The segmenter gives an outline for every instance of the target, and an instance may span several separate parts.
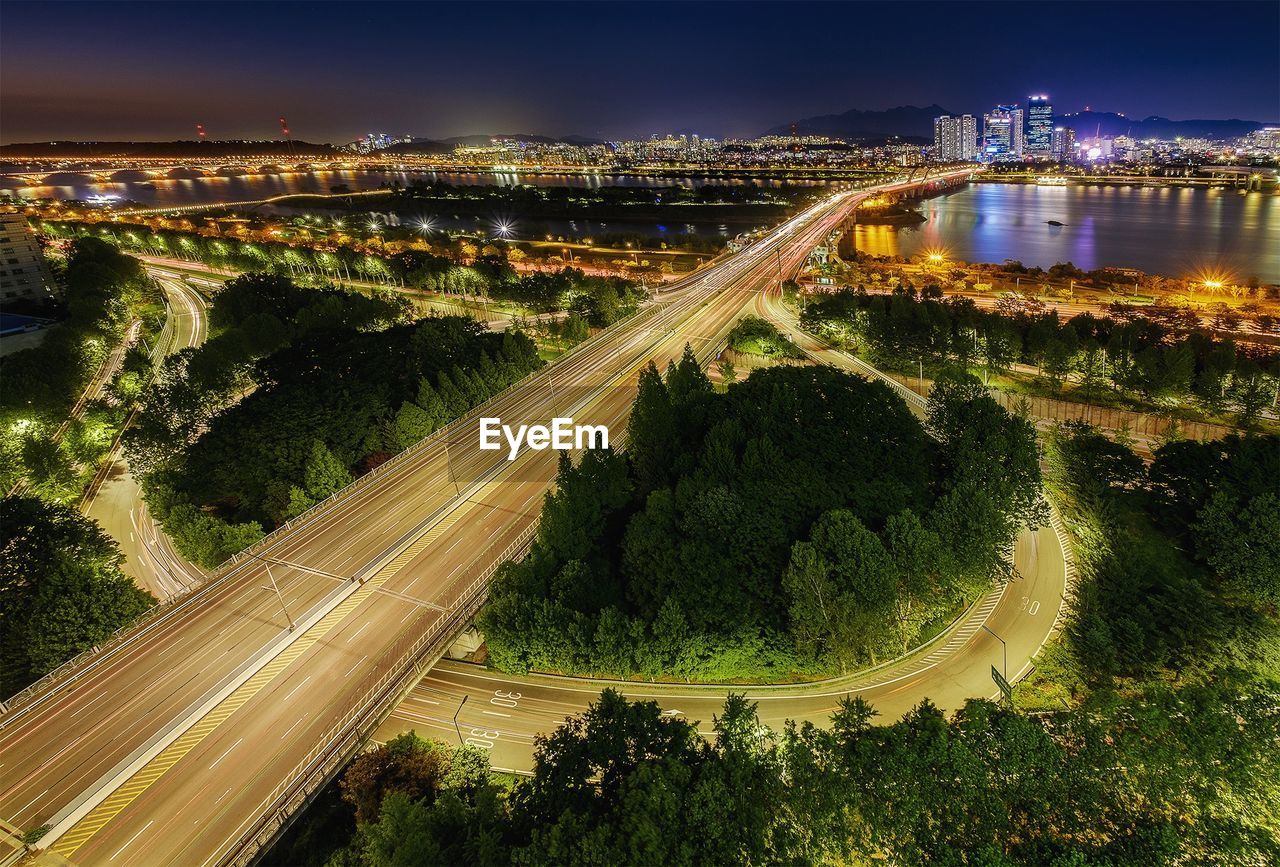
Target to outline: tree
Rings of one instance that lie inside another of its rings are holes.
[[[4,498],[0,505],[0,694],[8,696],[76,654],[105,640],[118,628],[134,620],[155,603],[153,596],[139,589],[119,570],[123,557],[113,542],[97,525],[72,508],[21,495]]]
[[[421,739],[414,732],[410,731],[358,756],[348,767],[341,780],[342,797],[355,807],[357,821],[363,823],[373,822],[377,819],[385,797],[394,791],[414,801],[434,797],[448,771],[450,760],[448,752],[432,742]]]
[[[315,501],[320,501],[351,484],[352,477],[345,464],[336,457],[322,441],[314,440],[304,468],[303,486],[307,494]]]
[[[815,648],[818,655],[831,657],[845,671],[858,662],[873,661],[884,650],[895,587],[891,560],[879,538],[849,511],[835,510],[824,515],[813,526],[810,543],[797,542],[792,551],[792,562],[782,580],[790,599],[791,628],[801,645]]]
[[[397,412],[389,440],[389,444],[397,451],[406,449],[423,439],[436,429],[436,419],[416,403],[405,401]]]
[[[1280,495],[1269,491],[1240,503],[1230,491],[1215,492],[1200,514],[1194,530],[1198,554],[1228,582],[1235,591],[1273,608],[1280,606]]]

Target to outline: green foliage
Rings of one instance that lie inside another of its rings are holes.
[[[1152,509],[1164,529],[1195,552],[1197,559],[1209,566],[1224,581],[1224,589],[1240,598],[1273,610],[1280,606],[1280,468],[1280,436],[1230,436],[1215,442],[1175,442],[1159,448],[1149,472],[1153,500]]]
[[[508,267],[490,267],[489,292],[494,298],[511,301],[539,312],[571,311],[578,320],[595,327],[605,327],[634,311],[644,296],[637,283],[622,278],[589,276],[579,269],[566,267],[556,272],[539,271],[520,275]]]
[[[982,700],[971,700],[949,718],[927,700],[889,725],[871,725],[876,711],[860,699],[844,700],[826,727],[789,723],[781,734],[762,726],[754,704],[731,694],[713,724],[714,738],[702,740],[696,723],[664,715],[654,702],[631,703],[609,689],[588,710],[536,741],[533,776],[517,782],[505,802],[490,785],[467,792],[385,793],[378,818],[362,824],[344,863],[375,865],[798,864],[998,865],[1267,864],[1280,856],[1280,756],[1273,746],[1280,733],[1277,689],[1272,685],[1239,690],[1225,687],[1151,688],[1111,706],[1064,711],[1032,718]],[[384,777],[411,777],[419,759],[411,754],[404,771],[384,770]]]
[[[749,314],[740,320],[730,332],[727,339],[729,347],[736,351],[753,354],[792,359],[804,359],[804,353],[771,322]]]
[[[487,755],[473,747],[452,748],[437,741],[426,741],[409,732],[357,757],[346,769],[340,783],[343,799],[355,807],[359,830],[348,849],[337,854],[329,863],[365,865],[375,867],[475,864],[486,867],[509,863],[507,847],[501,836],[506,804],[501,791],[491,779]]]
[[[113,344],[122,339],[129,321],[159,304],[159,290],[136,261],[95,238],[82,238],[71,245],[64,276],[67,319],[48,329],[39,345],[6,356],[0,384],[0,486],[7,490],[22,479],[45,497],[67,502],[80,493],[81,481],[75,462],[91,462],[98,453],[82,441],[66,445],[53,443],[53,432],[65,421],[91,379],[109,355]]]
[[[1105,391],[1134,403],[1172,411],[1194,404],[1215,415],[1233,411],[1240,429],[1253,429],[1273,393],[1280,370],[1280,355],[1254,346],[1242,347],[1199,330],[1189,333],[1174,310],[1152,311],[1149,317],[1115,319],[1084,313],[1062,323],[1057,314],[1033,303],[1003,303],[997,310],[979,310],[971,299],[955,296],[942,300],[918,295],[909,287],[887,295],[847,289],[814,299],[805,307],[800,321],[805,328],[839,344],[855,345],[881,367],[914,372],[919,361],[935,367],[983,365],[987,374],[1007,372],[1016,363],[1036,367],[1038,376],[1057,392],[1071,381],[1085,400],[1095,400]],[[1169,322],[1156,321],[1158,312]]]
[[[120,571],[122,556],[116,545],[97,525],[72,508],[22,495],[4,498],[0,505],[0,695],[9,696],[76,654],[99,643],[152,606],[155,600]]]
[[[297,515],[351,483],[352,477],[411,445],[540,365],[533,342],[519,332],[491,333],[464,317],[437,317],[403,323],[400,305],[334,289],[304,289],[281,277],[248,274],[230,282],[214,302],[211,319],[220,332],[198,350],[180,353],[169,361],[124,445],[132,467],[139,472],[148,503],[184,555],[211,568],[270,528]]]
[[[1160,448],[1148,473],[1131,452],[1087,425],[1070,424],[1048,437],[1051,491],[1074,537],[1079,587],[1065,636],[1077,677],[1094,688],[1110,687],[1114,677],[1153,679],[1171,671],[1186,679],[1201,680],[1240,670],[1276,676],[1280,627],[1275,614],[1275,530],[1280,524],[1276,497],[1265,490],[1275,481],[1276,438],[1229,438],[1217,443],[1174,443]]]
[[[1020,523],[1038,513],[1024,500],[1038,491],[1035,444],[1027,425],[1002,411],[960,406],[968,397],[940,392],[939,406],[963,424],[981,424],[976,435],[955,431],[942,446],[933,444],[904,405],[887,387],[827,368],[786,367],[760,371],[717,395],[689,351],[663,377],[651,366],[642,372],[623,454],[589,452],[577,468],[562,460],[557,491],[546,498],[541,527],[528,560],[500,568],[480,620],[494,666],[511,671],[543,670],[712,680],[775,679],[842,671],[901,652],[935,619],[953,611],[989,587]],[[1000,448],[1024,450],[1010,459]]]

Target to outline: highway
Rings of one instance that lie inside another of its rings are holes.
[[[20,701],[0,719],[0,814],[22,829],[52,825],[40,845],[82,864],[217,864],[276,800],[280,781],[292,779],[321,746],[336,741],[348,719],[415,641],[435,629],[450,629],[496,565],[523,548],[555,471],[555,453],[529,450],[511,464],[499,453],[478,451],[478,411],[360,480],[347,495],[320,505],[207,583],[131,631],[57,684]],[[764,286],[794,268],[864,194],[843,193],[797,216],[745,250],[694,276],[659,304],[616,326],[482,408],[482,414],[523,422],[571,414],[579,423],[606,424],[620,437],[641,366],[678,357],[686,342],[708,353]]]
[[[967,699],[999,696],[990,669],[1005,669],[1007,648],[1007,679],[1015,683],[1031,670],[1031,660],[1058,628],[1066,601],[1070,565],[1060,537],[1052,526],[1021,533],[1013,551],[1017,578],[978,601],[946,633],[919,651],[869,672],[804,685],[755,687],[654,684],[544,676],[512,676],[467,663],[444,660],[436,665],[379,728],[376,739],[383,742],[408,730],[449,742],[465,742],[487,750],[495,767],[520,773],[531,769],[534,736],[554,730],[565,719],[586,709],[604,687],[612,686],[632,700],[655,700],[667,713],[698,721],[701,733],[710,734],[712,720],[730,691],[744,693],[758,704],[761,721],[779,731],[787,719],[824,724],[844,697],[858,694],[875,707],[884,721],[896,720],[926,697],[944,710],[957,710]],[[852,356],[826,346],[802,330],[775,290],[758,293],[753,302],[754,314],[774,322],[815,361],[869,376],[875,371]],[[900,386],[890,383],[919,415],[923,415],[923,400]]]
[[[203,576],[203,571],[182,557],[149,514],[136,481],[129,471],[127,462],[117,442],[109,458],[109,465],[99,483],[94,485],[81,505],[81,511],[98,522],[116,541],[126,556],[122,569],[137,584],[163,600],[189,589]],[[204,299],[193,289],[179,280],[163,276],[157,276],[168,300],[171,333],[168,347],[161,348],[164,356],[203,343],[208,333]]]

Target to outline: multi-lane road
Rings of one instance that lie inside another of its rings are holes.
[[[872,704],[886,721],[896,719],[926,697],[945,710],[956,710],[966,699],[999,695],[991,674],[993,666],[1014,683],[1030,670],[1033,658],[1054,633],[1067,600],[1070,563],[1061,535],[1052,526],[1020,533],[1014,549],[1015,579],[974,603],[946,633],[922,649],[870,672],[811,684],[780,687],[691,687],[678,684],[644,684],[546,676],[510,676],[468,663],[443,661],[432,669],[379,728],[376,739],[384,741],[406,731],[451,742],[468,743],[488,750],[495,767],[520,772],[530,770],[535,735],[552,731],[569,716],[581,712],[609,685],[633,700],[655,700],[667,713],[698,721],[705,733],[729,691],[742,692],[757,703],[762,722],[780,731],[785,720],[827,721],[842,698],[857,694]],[[758,293],[753,300],[755,314],[776,323],[817,363],[828,364],[866,376],[877,376],[875,371],[849,354],[829,348],[802,330],[776,290]],[[923,414],[924,402],[908,390],[886,379],[918,414]]]
[[[478,450],[479,414],[527,423],[561,415],[622,431],[642,365],[678,357],[685,343],[709,353],[761,289],[792,269],[837,225],[861,194],[843,193],[800,214],[742,252],[689,279],[657,305],[612,329],[365,478],[348,494],[318,507],[204,585],[106,647],[71,675],[17,703],[0,720],[0,816],[25,829],[51,825],[41,843],[77,864],[199,864],[223,861],[321,746],[337,741],[352,717],[421,635],[450,630],[492,569],[526,541],[554,473],[555,453],[529,450],[509,464],[503,454]]]

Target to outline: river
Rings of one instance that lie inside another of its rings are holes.
[[[388,171],[346,170],[289,172],[228,176],[221,175],[147,179],[139,173],[137,179],[95,183],[90,175],[70,171],[51,176],[46,185],[30,186],[5,173],[18,167],[0,165],[0,194],[35,199],[83,200],[95,195],[114,195],[146,207],[171,206],[241,201],[255,201],[293,193],[328,193],[336,186],[344,186],[353,191],[374,189],[395,182],[407,186],[413,181],[459,185],[519,185],[571,187],[589,189],[612,186],[633,187],[696,187],[706,185],[736,186],[745,183],[743,179],[716,177],[674,177],[604,174],[536,174],[412,171]],[[754,179],[758,186],[775,189],[784,185],[776,179]],[[820,181],[802,180],[785,182],[789,186],[819,186]]]
[[[857,226],[857,248],[878,255],[911,255],[934,247],[964,261],[995,262],[1012,259],[1044,267],[1066,260],[1085,270],[1107,266],[1135,267],[1148,272],[1180,277],[1213,272],[1242,282],[1254,277],[1268,283],[1280,283],[1280,196],[1270,193],[1190,187],[1045,186],[979,183],[919,204],[928,222],[908,227]],[[341,184],[353,190],[374,189],[393,180],[406,185],[414,180],[465,185],[478,184],[596,187],[609,186],[687,186],[743,183],[738,179],[615,175],[424,172],[322,171],[92,183],[85,175],[61,175],[48,186],[25,187],[4,176],[0,165],[0,192],[31,198],[83,199],[93,194],[112,194],[150,206],[258,200],[291,193],[326,192]],[[652,223],[534,220],[521,227],[519,215],[512,215],[518,228],[561,236],[584,237],[617,231],[659,236],[682,233],[733,236],[745,226],[656,225]],[[484,220],[438,215],[438,228],[474,228]],[[778,187],[778,180],[758,180],[762,186]],[[276,212],[287,215],[295,209],[283,204]],[[1066,225],[1051,227],[1049,219]]]
[[[928,221],[908,227],[857,226],[856,247],[871,254],[908,256],[936,248],[951,257],[970,262],[999,262],[1014,258],[1029,266],[1045,267],[1067,260],[1086,270],[1109,266],[1134,267],[1147,272],[1179,277],[1215,273],[1242,282],[1254,277],[1265,283],[1280,283],[1280,194],[1197,187],[1036,186],[979,182],[916,205]],[[1062,226],[1048,225],[1049,219],[1061,222]]]

